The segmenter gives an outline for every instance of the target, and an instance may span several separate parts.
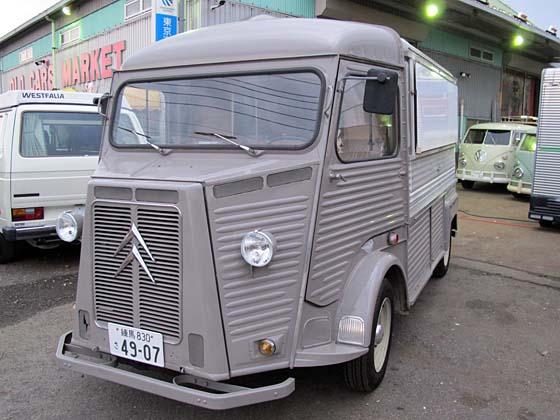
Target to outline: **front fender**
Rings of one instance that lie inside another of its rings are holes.
[[[340,319],[345,316],[359,317],[365,322],[363,347],[368,347],[371,339],[373,318],[374,318],[375,305],[381,285],[387,273],[391,267],[396,266],[401,270],[401,274],[405,272],[401,263],[395,255],[385,251],[375,251],[370,254],[365,255],[358,263],[351,274],[343,295],[343,299],[338,309],[336,321],[337,337]]]

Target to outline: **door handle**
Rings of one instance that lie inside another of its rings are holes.
[[[345,178],[342,174],[333,172],[334,171],[329,171],[329,179],[331,182],[335,181],[339,181],[346,182],[346,180]]]

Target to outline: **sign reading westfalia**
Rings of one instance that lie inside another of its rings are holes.
[[[152,9],[153,35],[155,41],[159,41],[177,34],[178,10],[176,0],[155,0],[155,7]]]
[[[123,61],[123,53],[126,48],[126,42],[123,40],[62,60],[60,65],[61,73],[61,78],[59,78],[59,88],[66,88],[112,77],[112,68],[120,69]],[[51,90],[54,88],[53,65],[46,60],[43,65],[36,69],[30,71],[27,77],[23,74],[15,77],[10,80],[10,89]]]

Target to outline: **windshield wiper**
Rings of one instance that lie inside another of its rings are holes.
[[[245,151],[251,156],[255,157],[259,156],[264,152],[261,150],[257,150],[249,146],[243,145],[233,140],[238,138],[234,136],[228,136],[217,133],[211,132],[205,132],[195,131],[194,134],[205,136],[213,136],[232,144],[241,149]]]
[[[171,153],[172,151],[171,149],[167,149],[163,148],[156,144],[152,142],[151,141],[151,136],[145,134],[125,127],[119,126],[117,126],[117,128],[130,133],[140,136],[145,138],[147,144],[160,153],[161,155],[165,156]]]

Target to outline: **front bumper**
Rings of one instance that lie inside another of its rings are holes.
[[[516,181],[511,181],[508,185],[507,187],[508,191],[509,191],[513,193],[529,195],[531,194],[531,187],[526,188],[526,183],[524,183]]]
[[[170,381],[154,378],[145,374],[135,372],[118,367],[118,361],[116,357],[93,351],[80,347],[71,344],[72,333],[68,332],[60,338],[57,349],[56,356],[66,368],[103,379],[181,402],[214,410],[222,410],[274,400],[286,397],[295,390],[295,380],[291,377],[278,384],[256,388],[250,388],[213,381],[184,374],[176,376]],[[187,387],[188,385],[195,386],[197,389]]]
[[[58,238],[55,225],[45,225],[43,226],[15,227],[4,228],[2,232],[6,240],[11,241],[15,241],[32,239],[43,238]]]
[[[483,171],[473,171],[465,169],[458,169],[456,172],[457,179],[462,180],[489,183],[504,184],[508,184],[510,181],[506,174],[502,173]]]

